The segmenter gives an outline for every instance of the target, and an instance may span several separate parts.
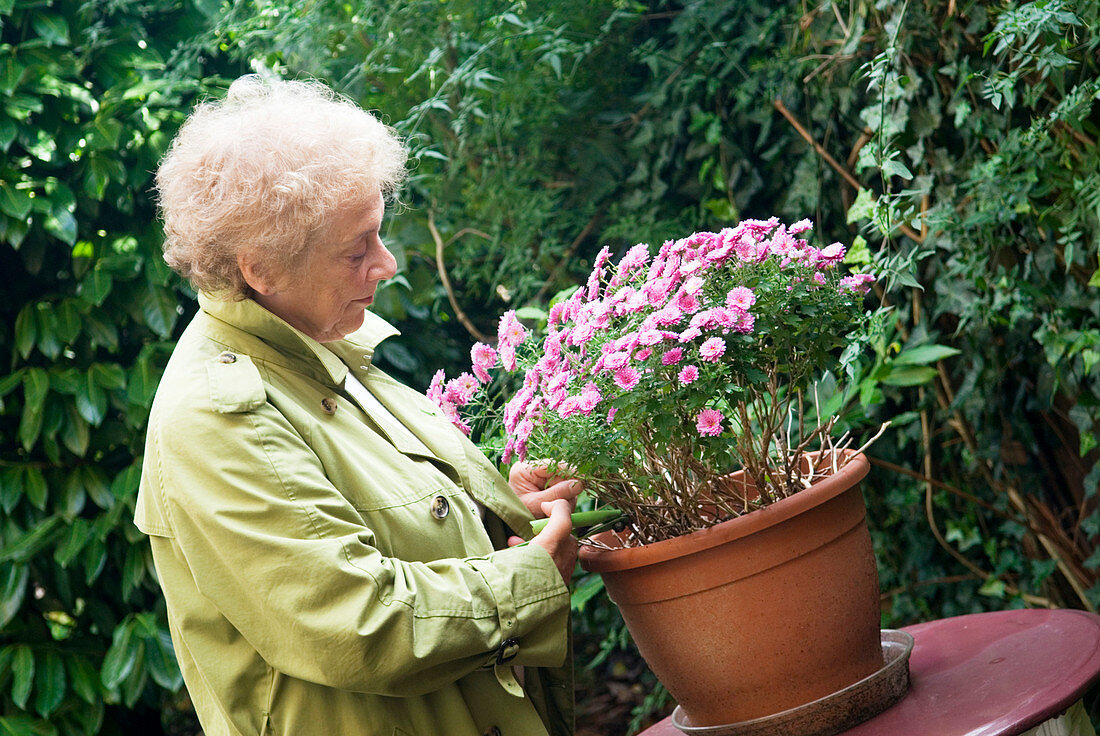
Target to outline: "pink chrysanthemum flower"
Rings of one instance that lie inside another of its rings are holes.
[[[730,308],[737,308],[743,310],[749,310],[755,303],[756,299],[755,294],[752,289],[744,286],[738,286],[733,288],[727,293],[726,300],[726,306]]]
[[[499,354],[501,365],[509,372],[517,370],[517,358],[514,346],[506,344],[501,344]]]
[[[678,339],[681,343],[689,342],[701,336],[702,332],[697,326],[692,326],[679,334]]]
[[[445,371],[442,369],[436,371],[431,380],[426,396],[435,403],[439,405],[443,399],[444,387]]]
[[[644,244],[639,244],[634,246],[620,259],[617,273],[620,279],[624,279],[635,269],[646,264],[649,259],[649,255],[648,247]]]
[[[583,345],[591,340],[595,333],[595,329],[591,323],[582,323],[573,328],[569,335],[568,344],[578,346]]]
[[[570,396],[562,401],[557,408],[558,414],[563,418],[567,418],[577,413],[581,412],[581,400],[579,396]]]
[[[634,356],[636,360],[641,361],[645,361],[651,356],[653,352],[652,348],[646,347],[638,351]]]
[[[548,317],[548,327],[555,327],[563,322],[563,313],[566,307],[565,303],[560,302],[551,306]]]
[[[662,364],[667,366],[676,364],[681,361],[683,354],[683,349],[679,347],[676,347],[669,350],[662,355],[661,360]]]
[[[808,217],[795,223],[789,227],[788,231],[793,234],[798,234],[813,229],[813,223]]]
[[[701,305],[697,297],[693,295],[681,292],[674,299],[673,303],[680,309],[681,313],[693,313],[698,310]]]
[[[688,277],[681,288],[683,293],[693,296],[697,296],[703,289],[705,282],[701,277],[695,275]]]
[[[755,316],[747,311],[739,315],[733,327],[734,331],[743,334],[750,334],[754,331]]]
[[[680,371],[678,375],[678,380],[681,385],[689,385],[695,381],[698,378],[699,372],[698,368],[694,365],[685,365]]]
[[[700,356],[705,360],[712,362],[717,361],[724,353],[726,349],[726,344],[720,337],[712,337],[705,341],[700,347]]]
[[[625,366],[614,373],[614,381],[617,386],[624,390],[632,390],[638,383],[641,376],[640,372],[636,369],[630,366]]]
[[[721,412],[713,409],[705,409],[697,415],[696,427],[700,435],[707,436],[716,436],[722,433],[723,429],[722,422],[724,418]]]
[[[860,294],[866,294],[870,290],[870,286],[875,280],[875,275],[866,273],[861,273],[841,278],[838,288],[842,292],[848,292]]]
[[[630,356],[629,352],[623,351],[616,351],[607,354],[604,358],[604,368],[608,370],[614,371],[619,369],[626,365],[630,361]]]
[[[447,382],[443,397],[457,406],[466,406],[481,387],[478,381],[471,373],[464,372],[455,378]]]
[[[471,356],[472,368],[476,377],[483,383],[487,383],[490,378],[488,369],[496,365],[497,357],[497,352],[489,345],[482,343],[476,343],[471,350]]]
[[[593,383],[588,383],[579,396],[580,407],[582,412],[587,415],[595,409],[602,399],[602,395],[597,386]]]
[[[528,334],[526,328],[518,321],[514,310],[509,310],[502,315],[498,324],[498,345],[502,348],[507,346],[514,347],[524,341]]]
[[[821,250],[818,255],[821,262],[828,267],[836,265],[843,261],[845,254],[845,249],[843,245],[839,243],[832,243]]]
[[[662,308],[653,315],[653,321],[660,326],[666,326],[675,324],[681,321],[683,317],[681,309],[674,300]]]

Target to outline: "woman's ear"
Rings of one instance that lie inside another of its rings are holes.
[[[238,267],[245,281],[254,293],[263,296],[270,296],[276,293],[277,287],[268,270],[257,264],[248,253],[240,252],[237,256]]]

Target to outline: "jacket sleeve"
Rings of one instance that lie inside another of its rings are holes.
[[[270,666],[291,676],[341,689],[406,697],[431,692],[495,660],[499,648],[509,642],[508,653],[518,652],[511,664],[559,667],[567,654],[568,592],[549,555],[534,544],[500,550],[480,558],[409,562],[381,555],[363,518],[329,481],[316,454],[270,403],[249,411],[225,414],[184,407],[156,413],[151,418],[142,487],[145,516],[158,518],[145,531],[169,537],[200,592],[242,634]]]

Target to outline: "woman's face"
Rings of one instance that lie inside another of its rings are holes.
[[[319,342],[339,340],[358,329],[363,323],[365,310],[373,301],[378,284],[396,274],[396,261],[382,242],[379,235],[384,209],[384,203],[380,193],[364,207],[347,208],[336,214],[330,225],[306,255],[303,269],[273,286],[252,284],[246,267],[245,275],[255,293],[253,298],[272,313]]]

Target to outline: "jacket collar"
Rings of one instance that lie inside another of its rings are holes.
[[[251,299],[237,300],[220,298],[206,293],[198,293],[200,309],[215,320],[257,338],[284,356],[305,360],[329,379],[333,385],[341,385],[345,381],[350,365],[369,367],[376,347],[384,339],[399,334],[398,330],[381,318],[369,311],[365,312],[363,326],[343,339],[322,344],[292,326]]]

